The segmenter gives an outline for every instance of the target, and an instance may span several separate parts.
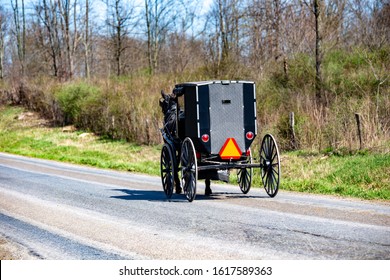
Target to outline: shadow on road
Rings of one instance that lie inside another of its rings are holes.
[[[137,200],[156,201],[162,201],[166,200],[166,197],[163,191],[145,190],[140,190],[120,189],[113,189],[113,192],[114,191],[122,193],[122,195],[110,196],[110,198],[126,200]]]
[[[186,202],[187,200],[184,194],[173,194],[170,200],[167,199],[163,191],[147,190],[142,190],[120,189],[113,189],[112,191],[119,192],[123,194],[121,195],[110,196],[110,198],[126,200],[135,200],[156,201],[179,202]],[[202,194],[197,194],[195,200],[218,200],[246,198],[266,198],[269,196],[259,196],[245,195],[240,193],[220,192],[216,192],[209,196]]]

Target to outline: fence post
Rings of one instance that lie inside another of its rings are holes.
[[[363,146],[362,139],[361,122],[361,115],[359,113],[355,113],[355,116],[357,125],[357,129],[359,141],[359,150],[362,150]]]
[[[295,128],[295,119],[294,112],[290,112],[289,117],[289,122],[291,134],[291,140],[292,146],[294,150],[297,148],[296,145]]]
[[[146,135],[146,139],[147,145],[150,145],[150,127],[149,120],[150,119],[146,118],[145,123]]]

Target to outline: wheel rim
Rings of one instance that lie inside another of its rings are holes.
[[[171,198],[173,192],[174,180],[174,173],[173,158],[172,153],[168,147],[167,145],[164,145],[162,149],[160,162],[161,176],[163,189],[168,199]]]
[[[183,191],[186,196],[188,201],[193,201],[196,195],[197,176],[197,164],[195,150],[194,146],[191,139],[186,138],[182,145],[181,158],[180,163],[181,161],[181,170],[183,185]]]
[[[280,180],[280,164],[279,153],[277,145],[275,140],[273,136],[269,134],[266,134],[263,139],[260,152],[261,172],[262,181],[265,189],[267,193],[270,197],[274,197],[278,191]]]
[[[238,177],[238,182],[242,193],[247,194],[249,191],[251,186],[252,178],[252,168],[243,168],[239,170],[237,175]],[[252,164],[252,157],[250,156],[248,161],[246,162]]]

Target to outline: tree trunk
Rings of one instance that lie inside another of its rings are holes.
[[[15,2],[11,0],[11,4],[13,11],[13,15],[15,27],[15,32],[17,48],[17,52],[20,65],[20,73],[23,77],[25,72],[24,70],[25,58],[25,25],[25,15],[24,0],[22,0],[22,20],[20,19],[19,8],[19,1],[17,0]],[[22,21],[22,26],[21,26],[20,22]]]
[[[227,58],[229,53],[229,47],[226,29],[224,19],[225,12],[225,8],[222,3],[222,0],[218,0],[218,5],[219,19],[219,23],[221,38],[221,43],[222,55],[221,59],[223,63]]]
[[[279,48],[279,43],[281,34],[280,33],[280,15],[281,13],[280,0],[274,0],[274,33],[273,52],[275,61],[277,61],[280,56],[281,56]]]
[[[149,5],[148,0],[145,0],[145,10],[147,33],[147,52],[148,60],[149,72],[152,76],[153,75],[153,71],[152,52],[152,41],[151,26],[149,10],[150,9]]]
[[[314,0],[313,6],[314,10],[315,22],[315,56],[316,72],[315,83],[316,95],[317,101],[322,102],[323,95],[322,92],[322,75],[321,71],[322,57],[322,49],[321,43],[322,45],[322,39],[320,31],[320,26],[321,8],[320,1],[322,0]]]
[[[0,7],[0,79],[3,80],[4,76],[4,52],[5,44],[4,44],[6,28],[6,23],[5,14],[4,14],[2,9]]]
[[[2,36],[2,34],[0,34],[0,78],[2,81],[4,77],[3,64],[4,66],[3,60],[4,62],[4,40]]]
[[[43,0],[44,21],[44,24],[47,30],[48,34],[49,43],[50,51],[50,55],[52,59],[52,64],[54,77],[58,77],[59,73],[58,72],[58,68],[57,53],[55,45],[55,35],[54,30],[55,26],[53,26],[53,22],[50,17],[50,8],[47,3],[46,0]]]
[[[90,78],[90,74],[89,55],[90,42],[89,33],[89,0],[86,0],[85,7],[85,35],[84,46],[85,50],[84,54],[85,64],[85,76],[88,80]]]
[[[121,18],[119,11],[119,0],[116,0],[115,4],[116,22],[116,43],[115,47],[116,47],[115,53],[115,57],[117,72],[117,76],[119,76],[122,74],[121,67],[121,57],[122,43],[122,39],[121,35],[122,31]]]

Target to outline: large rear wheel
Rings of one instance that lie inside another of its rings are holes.
[[[273,136],[269,134],[266,134],[263,139],[261,146],[260,152],[260,156],[261,174],[262,180],[265,190],[270,197],[275,197],[278,191],[279,187],[281,174],[280,169],[280,162],[279,151],[275,140]]]
[[[196,190],[198,174],[197,165],[196,152],[193,143],[191,139],[186,137],[182,144],[180,162],[181,166],[182,184],[184,192],[188,201],[191,202],[193,201],[196,195]]]
[[[170,199],[172,195],[173,191],[174,183],[174,178],[175,170],[173,158],[173,154],[170,147],[166,144],[164,144],[161,153],[160,164],[161,176],[162,184],[164,192],[168,199]]]

